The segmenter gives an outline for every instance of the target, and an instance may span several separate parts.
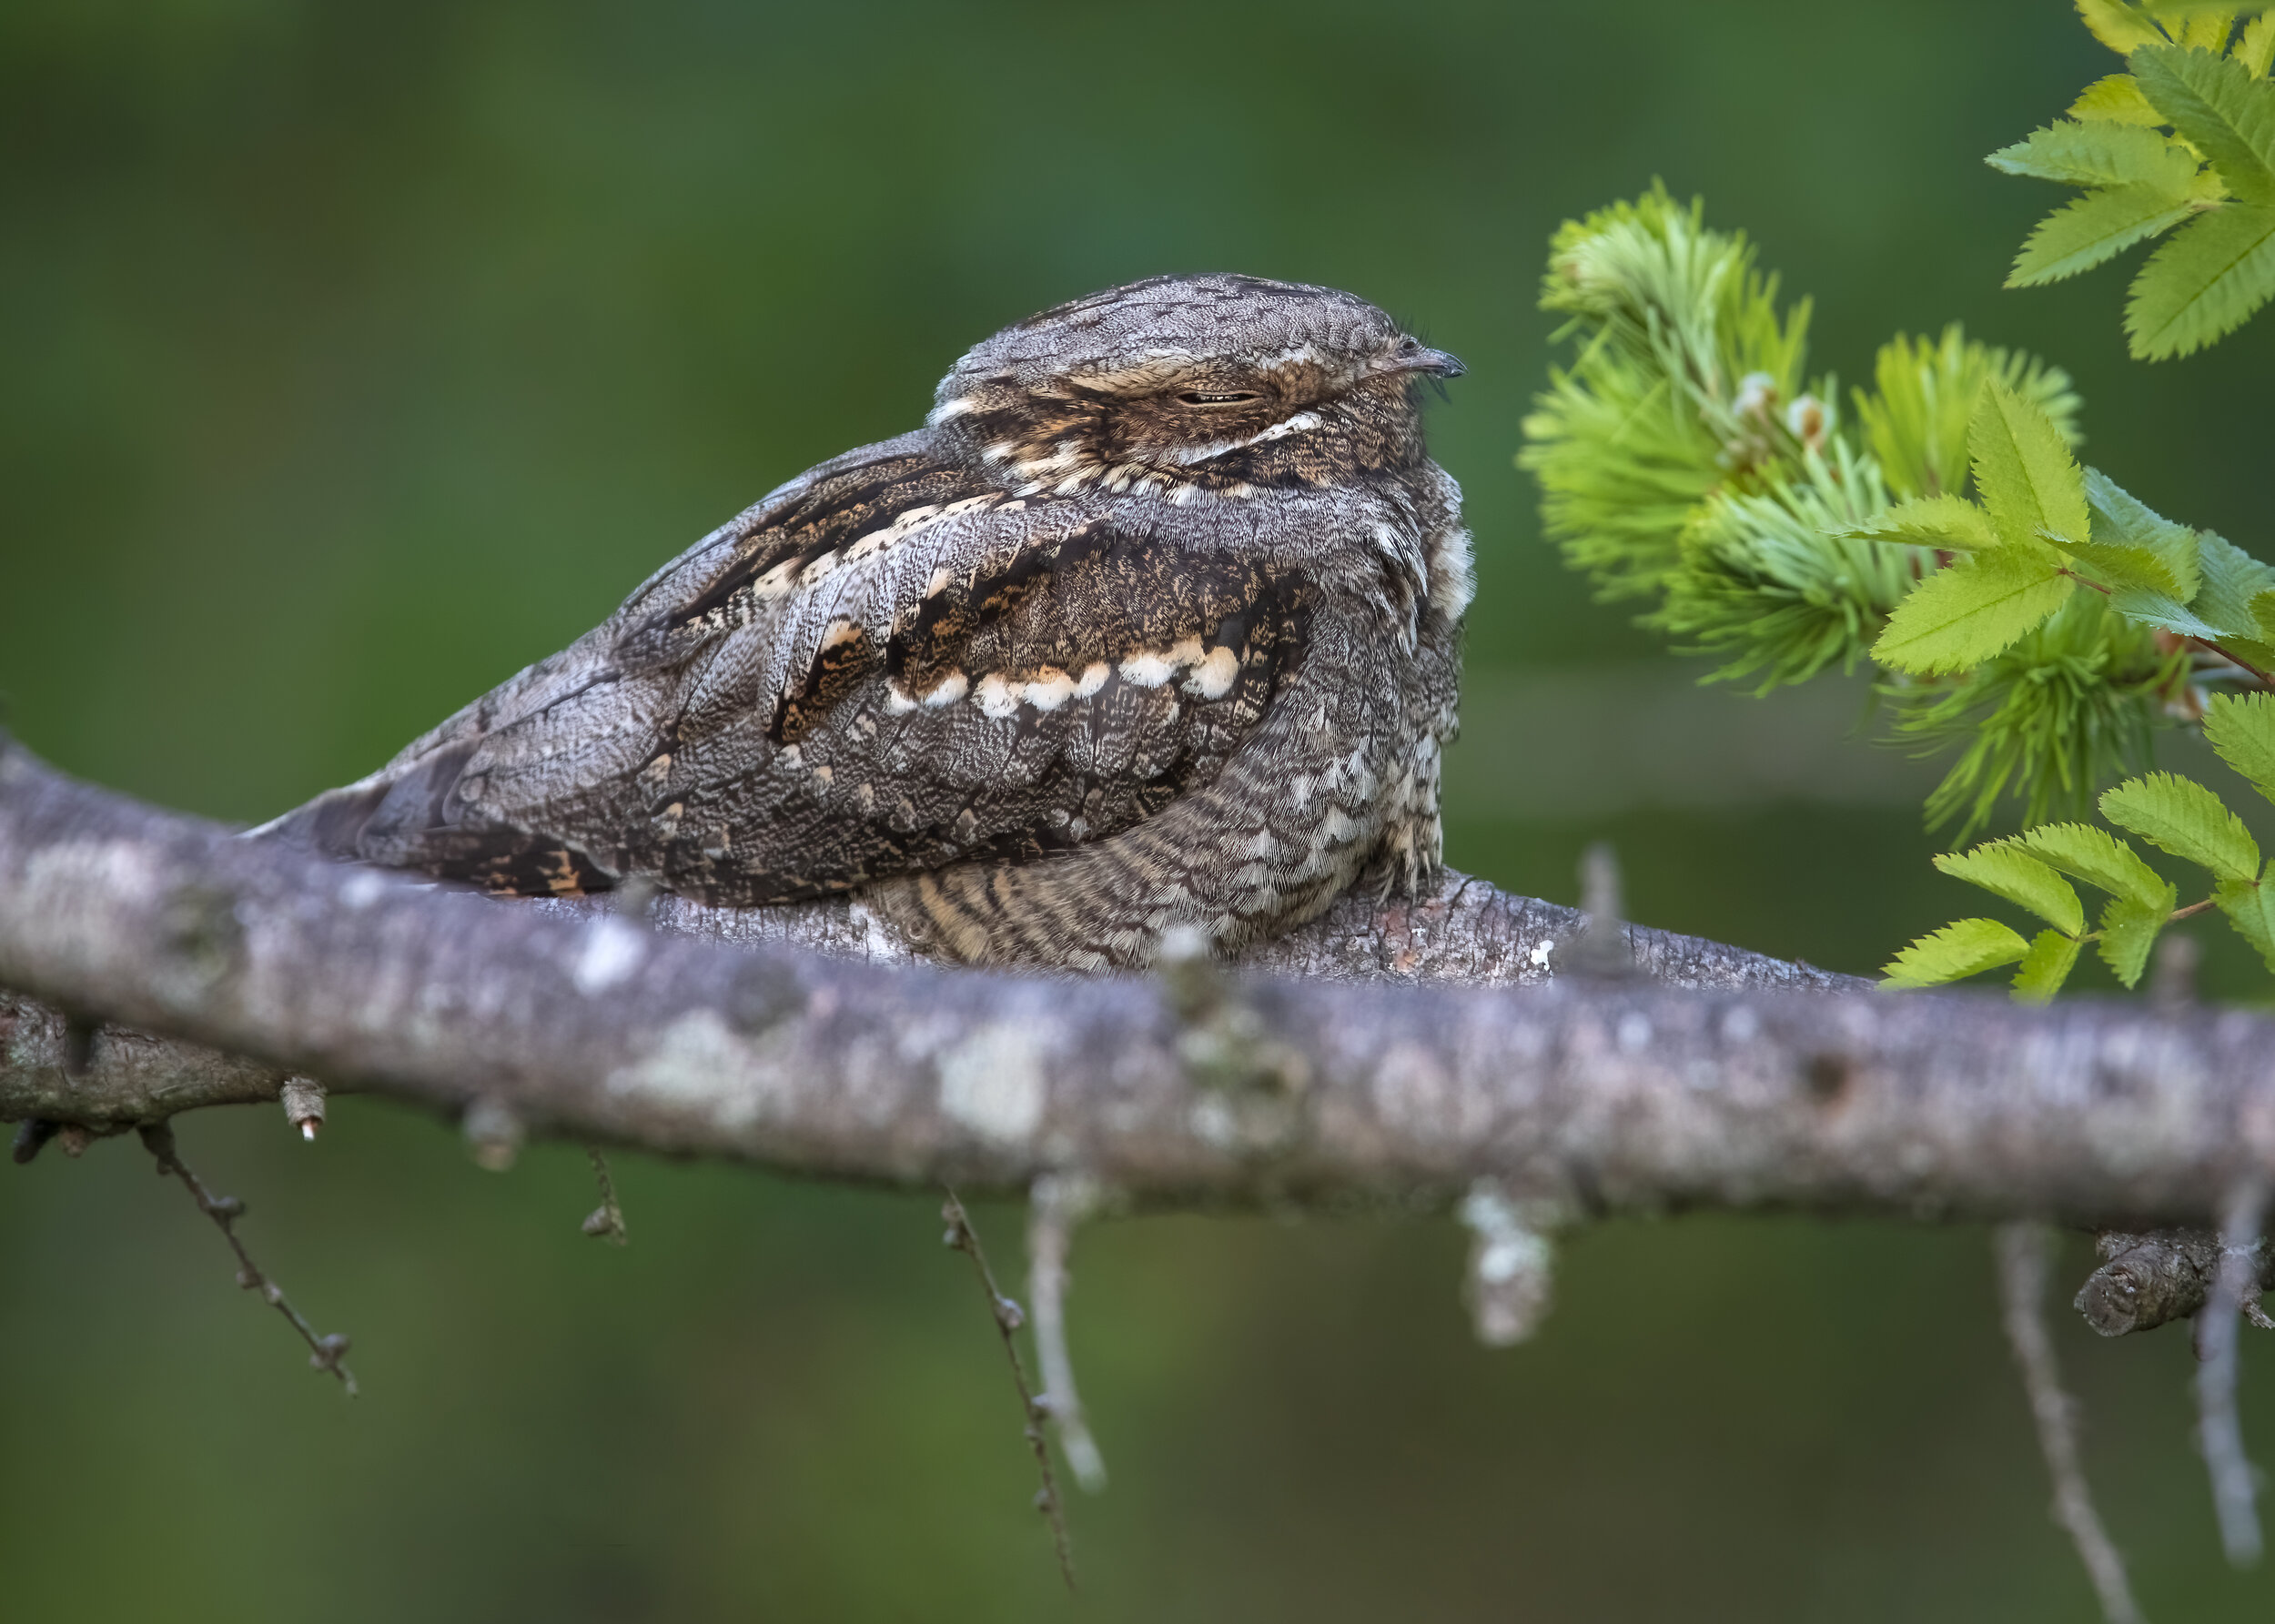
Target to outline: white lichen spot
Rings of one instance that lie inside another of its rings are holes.
[[[1001,1021],[980,1027],[954,1045],[939,1059],[940,1105],[944,1115],[984,1138],[1002,1145],[1026,1141],[1041,1124],[1047,1097],[1042,1051],[1031,1029]]]
[[[1543,940],[1532,948],[1528,956],[1532,964],[1540,968],[1547,968],[1555,944],[1554,940]]]
[[[586,932],[585,943],[571,974],[578,991],[590,996],[622,983],[634,973],[646,957],[647,944],[641,931],[622,921],[612,917],[598,921]]]
[[[784,1088],[781,1081],[757,1062],[747,1043],[733,1033],[718,1012],[700,1008],[680,1017],[662,1032],[646,1055],[610,1074],[607,1085],[613,1094],[639,1096],[667,1110],[694,1112],[730,1133],[744,1128],[768,1113]]]

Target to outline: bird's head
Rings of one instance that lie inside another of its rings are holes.
[[[973,348],[941,381],[930,423],[956,436],[1006,487],[1024,495],[1150,489],[1178,501],[1210,490],[1241,497],[1262,489],[1336,485],[1380,470],[1413,468],[1424,459],[1418,384],[1463,372],[1454,357],[1425,347],[1372,305],[1337,290],[1232,275],[1153,277],[1057,307],[1006,328]]]

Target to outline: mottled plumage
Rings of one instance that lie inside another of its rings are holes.
[[[925,429],[836,458],[789,482],[655,574],[602,627],[475,701],[366,780],[316,800],[267,830],[352,857],[528,893],[601,890],[632,873],[720,904],[759,904],[851,891],[938,957],[1094,967],[1146,963],[1168,927],[1194,924],[1228,949],[1309,917],[1356,879],[1410,886],[1437,869],[1439,750],[1454,725],[1460,622],[1471,586],[1457,486],[1424,451],[1417,383],[1461,369],[1349,294],[1235,276],[1153,278],[1048,310],[978,344],[944,378]]]

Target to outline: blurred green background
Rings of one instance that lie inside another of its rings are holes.
[[[588,627],[660,560],[811,461],[914,425],[954,355],[1007,319],[1099,286],[1169,269],[1232,268],[1344,286],[1379,301],[1471,364],[1432,424],[1439,458],[1465,483],[1481,559],[1466,734],[1451,762],[1450,859],[1510,887],[1566,899],[1583,842],[1617,841],[1637,917],[1857,972],[1967,905],[1926,867],[1918,767],[1851,739],[1858,696],[1835,688],[1758,707],[1693,680],[1556,566],[1510,457],[1550,353],[1532,291],[1554,225],[1663,174],[1820,300],[1817,359],[1854,378],[1886,334],[1956,319],[2074,370],[2097,459],[2149,502],[2265,553],[2266,321],[2203,358],[2151,370],[2123,358],[2116,274],[2025,296],[1997,291],[2008,257],[2054,196],[1980,163],[2114,66],[2057,0],[1539,4],[781,5],[16,0],[0,11],[0,681],[18,735],[66,768],[173,805],[251,821],[367,770],[460,702]],[[1565,1249],[1558,1311],[1535,1345],[1491,1355],[1472,1345],[1455,1295],[1462,1241],[1447,1220],[1149,1218],[1087,1232],[1078,1247],[1075,1348],[1115,1486],[1072,1507],[1084,1595],[1059,1592],[993,1334],[924,1196],[827,1188],[733,1169],[619,1158],[635,1244],[608,1251],[575,1233],[593,1197],[580,1152],[540,1148],[503,1178],[476,1172],[445,1125],[351,1100],[311,1150],[268,1111],[187,1121],[184,1154],[252,1205],[248,1239],[323,1327],[352,1330],[366,1395],[350,1404],[230,1282],[221,1243],[127,1141],[0,1175],[0,1559],[7,1618],[225,1619],[2067,1619],[2090,1617],[1997,1336],[1980,1231],[1731,1216],[1606,1225]],[[2065,1316],[2059,1345],[2089,1406],[2091,1466],[2153,1618],[2264,1618],[2271,1581],[2223,1569],[2189,1427],[2184,1335],[2098,1345]],[[2251,1346],[2244,1411],[2262,1457],[2275,1457],[2275,1365]],[[1017,1213],[986,1206],[982,1228],[1016,1269]]]

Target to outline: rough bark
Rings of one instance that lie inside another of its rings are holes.
[[[1194,963],[1153,980],[1050,980],[909,965],[854,905],[714,919],[666,902],[645,925],[593,906],[511,904],[314,859],[73,782],[16,749],[0,759],[0,982],[25,995],[0,1006],[0,1115],[104,1127],[276,1094],[286,1071],[561,1135],[744,1159],[830,1175],[1025,1188],[1044,1173],[1082,1171],[1128,1202],[1447,1200],[1477,1180],[1578,1212],[1706,1203],[2199,1223],[2275,1154],[2275,1020],[2238,1011],[2176,1014],[2087,999],[2032,1011],[1990,996],[1882,996],[1845,979],[1711,943],[1632,932],[1646,977],[1554,974],[1579,916],[1471,883],[1380,916],[1355,901],[1236,976]],[[200,1043],[261,1065],[102,1029],[73,1075],[70,1029],[54,1009]]]

